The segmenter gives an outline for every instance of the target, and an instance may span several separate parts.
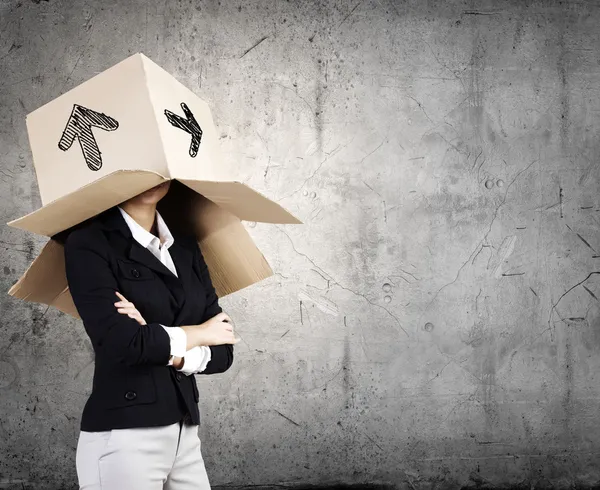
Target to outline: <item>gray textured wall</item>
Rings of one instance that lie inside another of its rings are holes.
[[[204,456],[213,486],[378,483],[410,489],[522,485],[526,489],[600,483],[599,367],[600,325],[599,156],[600,9],[591,2],[492,2],[367,0],[319,2],[116,1],[0,0],[0,186],[3,224],[41,206],[25,128],[25,114],[137,51],[142,51],[211,103],[227,160],[238,168],[239,178],[278,201],[306,222],[305,226],[247,225],[277,274],[262,283],[222,300],[243,337],[234,367],[224,375],[200,379]],[[93,367],[90,345],[81,325],[61,313],[0,295],[0,488],[75,488],[74,454],[80,413],[90,387]],[[9,288],[39,251],[45,239],[3,226],[0,230],[2,292]]]

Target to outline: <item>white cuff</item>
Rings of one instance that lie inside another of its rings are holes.
[[[187,340],[187,336],[185,332],[182,328],[178,327],[168,327],[161,325],[166,331],[170,338],[170,353],[172,357],[177,357],[183,358],[186,354]],[[172,365],[172,358],[168,362],[168,366]]]
[[[195,373],[199,373],[205,370],[208,363],[211,359],[211,351],[209,346],[196,346],[185,353],[184,359],[184,363],[180,370],[183,373],[188,376]]]

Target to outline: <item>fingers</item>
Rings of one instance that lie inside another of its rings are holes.
[[[115,302],[114,305],[118,307],[132,308],[136,308],[134,304],[132,302],[126,301],[118,301],[120,302]]]
[[[142,317],[131,315],[127,315],[131,318],[135,320],[141,325],[146,325],[146,323]]]
[[[224,312],[220,312],[222,313],[217,314],[214,318],[222,322],[231,322],[231,320],[229,316]]]
[[[134,308],[118,308],[117,311],[122,314],[126,314],[131,317],[134,318],[142,318],[142,317],[138,310]]]
[[[232,335],[230,336],[229,336],[225,339],[223,339],[223,344],[232,344],[232,345],[237,343],[242,339],[238,338],[237,338]]]
[[[116,306],[119,313],[128,315],[131,318],[135,319],[138,323],[142,325],[146,325],[145,319],[142,316],[133,303],[125,299],[124,296],[120,295],[124,300],[113,303]]]
[[[128,301],[122,294],[117,291],[115,291],[116,295],[121,299],[119,300]]]
[[[122,314],[126,314],[129,317],[135,320],[141,325],[146,325],[146,322],[138,311],[134,309],[124,308],[120,308],[119,307],[118,312]]]
[[[115,290],[115,294],[119,297],[120,301],[114,303],[115,306],[130,307],[135,307],[133,303],[128,300],[120,292],[116,291]]]
[[[121,308],[117,308],[117,310],[119,313],[126,314],[130,315],[131,314],[135,315],[136,314],[141,316],[137,309],[133,307],[119,307]]]
[[[238,343],[241,339],[240,337],[236,337],[233,331],[233,328],[226,327],[228,340],[227,343],[230,344],[234,344]]]
[[[117,295],[121,300],[114,303],[115,306],[120,307],[124,307],[135,308],[135,305],[130,301],[126,299],[123,295],[118,292],[116,292]]]
[[[219,336],[221,341],[216,345],[223,344],[235,344],[239,342],[242,338],[237,338],[234,334],[233,330],[233,326],[226,323],[222,323],[220,327],[222,329]]]

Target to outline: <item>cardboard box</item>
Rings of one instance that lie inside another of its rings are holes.
[[[233,180],[223,167],[217,134],[208,105],[143,54],[135,54],[28,115],[27,127],[43,207],[8,224],[12,226],[50,237],[40,254],[8,293],[14,297],[50,305],[76,317],[77,313],[69,292],[64,269],[63,237],[73,227],[117,204],[167,180],[174,180],[166,197],[159,202],[158,209],[169,225],[195,234],[206,261],[218,295],[222,297],[272,275],[272,269],[247,232],[240,220],[275,223],[302,223],[298,219],[276,203],[242,183]]]

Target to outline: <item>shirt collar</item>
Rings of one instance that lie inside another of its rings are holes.
[[[168,227],[159,212],[156,210],[156,215],[157,229],[159,237],[157,237],[145,229],[140,225],[126,212],[118,205],[118,208],[122,215],[132,234],[133,238],[145,248],[147,248],[154,240],[158,240],[162,241],[164,247],[169,248],[174,243],[174,239]]]
[[[166,248],[170,247],[174,242],[174,238],[169,229],[166,223],[158,211],[156,211],[157,228],[159,236],[161,240]]]

